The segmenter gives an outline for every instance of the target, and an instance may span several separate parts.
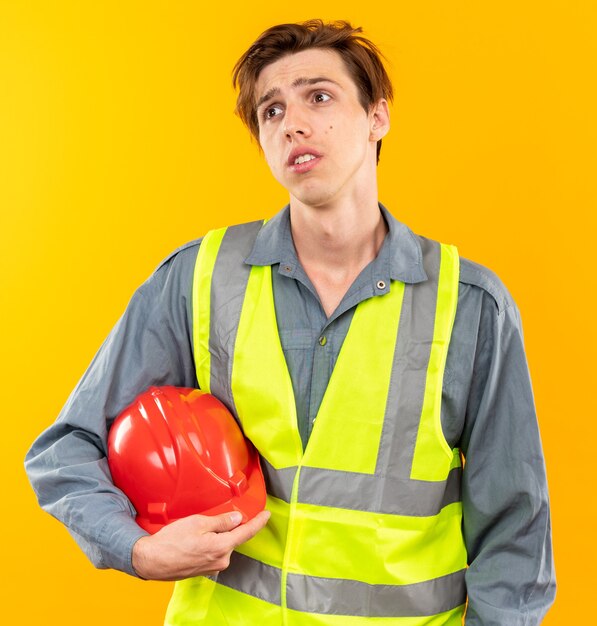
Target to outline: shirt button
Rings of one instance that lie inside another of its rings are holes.
[[[379,281],[378,281],[376,285],[377,289],[381,290],[385,289],[386,285],[385,281],[381,280]]]
[[[321,346],[325,346],[327,342],[327,338],[325,336],[321,336],[318,341]]]

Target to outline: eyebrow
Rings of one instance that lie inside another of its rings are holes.
[[[308,78],[304,77],[300,77],[294,80],[291,87],[295,88],[307,85],[312,85],[323,82],[326,82],[334,84],[340,87],[340,84],[333,80],[323,76]],[[265,102],[279,95],[281,91],[279,87],[274,87],[264,94],[257,102],[256,109],[258,109]]]

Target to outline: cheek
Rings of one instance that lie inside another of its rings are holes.
[[[276,161],[275,156],[275,151],[272,146],[271,141],[269,141],[267,137],[262,134],[260,136],[259,143],[265,159],[267,163],[271,168]]]

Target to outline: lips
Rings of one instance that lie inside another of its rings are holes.
[[[305,172],[310,170],[321,160],[322,156],[319,152],[311,148],[304,146],[294,149],[290,154],[287,160],[287,165],[292,172],[300,173]]]

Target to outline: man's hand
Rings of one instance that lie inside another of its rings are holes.
[[[132,560],[133,567],[140,577],[150,580],[179,580],[199,575],[210,575],[228,568],[232,550],[252,537],[265,526],[271,514],[267,511],[263,511],[254,518],[239,526],[241,515],[236,512],[212,516],[193,515],[176,521],[164,527],[153,535],[143,537],[136,542],[133,549]]]

